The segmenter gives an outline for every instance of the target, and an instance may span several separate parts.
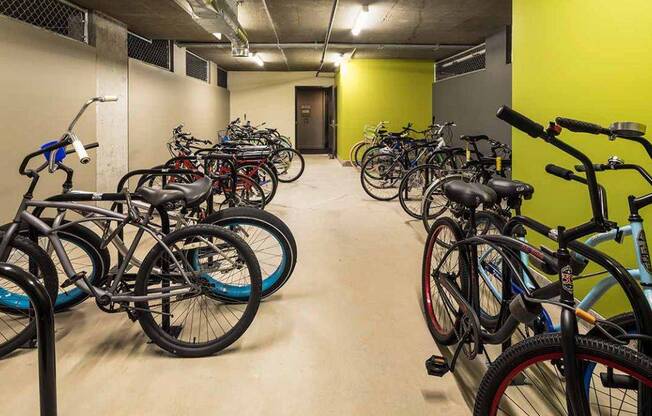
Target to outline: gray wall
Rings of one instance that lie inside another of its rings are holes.
[[[454,121],[457,125],[455,132],[455,137],[465,134],[485,134],[502,142],[511,144],[511,130],[509,126],[495,117],[496,110],[503,104],[510,105],[512,92],[511,88],[512,80],[511,64],[506,64],[506,31],[504,30],[486,39],[486,69],[481,71],[444,80],[433,84],[433,114],[436,121]]]

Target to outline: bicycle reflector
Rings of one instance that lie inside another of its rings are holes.
[[[55,159],[55,163],[58,163],[64,160],[66,156],[66,152],[65,147],[62,147],[56,150]],[[45,143],[40,146],[41,149],[44,149],[50,146],[54,145],[58,143],[58,140],[53,140]],[[47,151],[43,154],[45,158],[49,163],[49,161],[51,151]]]

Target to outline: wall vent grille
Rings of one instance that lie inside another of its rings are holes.
[[[220,87],[224,88],[228,88],[228,72],[218,67],[217,72],[217,85]]]
[[[436,62],[436,81],[441,81],[446,79],[463,75],[485,69],[486,63],[486,54],[485,45],[482,44],[440,61]]]
[[[82,42],[88,43],[88,11],[63,0],[0,0],[0,13],[13,18]]]
[[[209,83],[209,66],[208,61],[186,50],[186,75]]]
[[[168,40],[151,40],[130,32],[128,34],[128,56],[130,57],[161,68],[171,71],[173,70],[172,59],[172,42]]]

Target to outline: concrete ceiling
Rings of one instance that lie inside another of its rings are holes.
[[[330,43],[339,44],[349,43],[447,45],[439,48],[423,49],[370,48],[364,47],[355,49],[355,58],[394,58],[438,60],[464,50],[467,46],[483,42],[485,38],[511,22],[511,0],[388,0],[380,1],[340,0],[336,11]],[[239,9],[239,20],[252,44],[271,44],[250,48],[265,60],[265,70],[318,70],[334,0],[244,0]],[[133,33],[156,39],[171,39],[181,42],[216,42],[215,38],[198,25],[176,0],[72,0],[80,6],[100,11],[125,23]],[[250,58],[232,58],[229,49],[190,47],[191,51],[213,61],[226,70],[261,70]],[[352,35],[351,28],[363,3],[369,4],[370,16],[367,26],[358,37]],[[351,54],[355,48],[344,46],[329,47],[323,70],[330,71],[335,69],[331,62],[338,53]],[[319,47],[284,48],[282,53],[276,46],[275,28],[280,43],[316,43]],[[265,8],[266,4],[273,22],[273,27]],[[464,45],[457,48],[449,45]]]

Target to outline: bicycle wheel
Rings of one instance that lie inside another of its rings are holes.
[[[136,278],[134,293],[138,296],[156,295],[166,291],[165,287],[184,285],[183,272],[187,275],[196,291],[168,299],[169,315],[166,309],[166,302],[159,299],[136,302],[139,323],[149,338],[161,348],[175,355],[187,357],[197,357],[211,355],[226,348],[242,336],[253,320],[260,304],[262,283],[260,267],[252,250],[238,235],[215,225],[201,224],[184,228],[166,235],[162,241],[167,249],[160,244],[155,245],[144,259]],[[220,285],[246,286],[250,288],[249,297],[241,303],[234,304],[232,299],[218,294],[214,288]],[[169,272],[157,274],[155,270],[164,270],[165,266],[169,268]]]
[[[484,327],[490,328],[498,324],[502,295],[502,274],[504,271],[502,261],[503,255],[499,253],[488,245],[482,244],[478,246],[478,260],[480,311],[480,319]],[[500,235],[505,224],[505,220],[493,212],[483,211],[475,213],[476,231],[476,235],[479,237],[490,235]]]
[[[405,173],[405,169],[400,161],[392,154],[379,154],[370,158],[363,164],[360,175],[362,187],[368,195],[375,199],[383,201],[388,201],[398,197],[400,183]]]
[[[430,184],[437,178],[441,170],[440,165],[430,164],[426,164],[415,167],[411,169],[406,173],[401,182],[399,188],[399,201],[404,211],[413,218],[422,219],[422,202],[424,193]]]
[[[568,415],[566,399],[561,333],[538,335],[523,341],[506,350],[492,365],[483,378],[477,394],[474,410],[474,416],[517,415],[546,415],[553,414]],[[652,415],[652,409],[639,407],[637,396],[637,387],[642,384],[652,389],[652,359],[628,348],[595,338],[583,336],[576,336],[575,341],[578,363],[585,374],[585,386],[588,396],[590,411],[593,415],[613,414]]]
[[[435,220],[446,213],[450,207],[450,202],[443,192],[444,186],[447,182],[454,180],[464,180],[463,176],[459,174],[453,174],[442,177],[431,184],[423,197],[421,213],[422,222],[426,231],[430,230],[431,226]]]
[[[371,146],[368,146],[365,148],[359,150],[359,152],[362,155],[358,158],[360,166],[364,165],[364,164],[369,158],[378,155],[381,150],[386,148],[386,146],[382,145],[375,145]]]
[[[270,156],[271,163],[272,163],[276,170],[279,182],[287,183],[295,181],[303,174],[305,167],[305,161],[302,155],[297,150],[290,148],[285,148],[274,151]]]
[[[253,179],[245,175],[238,174],[235,186],[233,186],[231,176],[226,177],[214,182],[213,205],[215,210],[219,211],[224,207],[247,207],[263,209],[266,203],[264,191],[258,183]]]
[[[274,172],[268,167],[264,165],[252,164],[242,164],[236,169],[236,173],[246,176],[254,180],[263,190],[265,197],[265,205],[269,203],[275,196],[278,186],[278,178]]]
[[[454,244],[463,239],[462,230],[454,220],[445,217],[439,219],[434,223],[426,241],[422,266],[422,302],[428,327],[434,339],[438,342],[445,345],[451,345],[457,342],[457,333],[461,319],[460,314],[451,312],[450,304],[457,310],[457,304],[453,297],[445,290],[438,280],[447,279],[457,285],[462,294],[468,293],[468,260],[465,253],[455,249],[447,256],[448,251]]]
[[[36,336],[35,317],[34,312],[27,294],[12,282],[0,275],[0,357],[5,356],[28,342]],[[51,299],[55,299],[57,294],[57,273],[49,256],[35,243],[18,235],[10,242],[8,255],[4,256],[0,261],[11,264],[30,272],[42,282]],[[0,232],[0,240],[4,236],[4,232]]]
[[[262,280],[262,298],[266,298],[282,287],[290,277],[297,260],[297,246],[291,231],[279,218],[272,214],[258,209],[240,207],[242,208],[230,208],[211,214],[201,222],[224,227],[240,236],[252,249],[256,255],[261,268]],[[249,297],[250,287],[246,286],[220,285],[214,291],[239,301],[245,300]]]

